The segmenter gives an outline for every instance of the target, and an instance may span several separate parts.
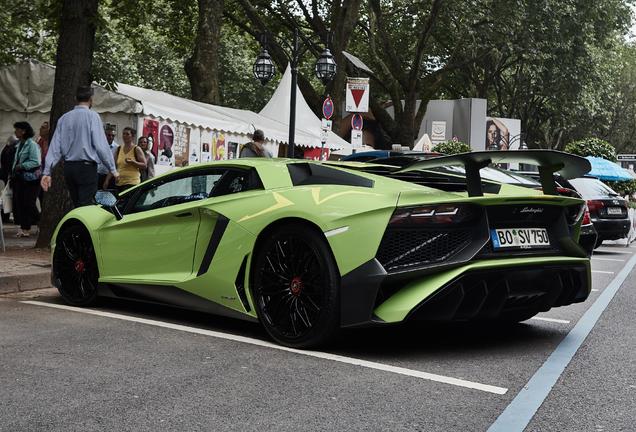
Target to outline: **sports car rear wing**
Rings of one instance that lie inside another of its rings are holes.
[[[466,183],[469,196],[483,196],[482,183],[480,173],[480,169],[492,164],[507,163],[524,163],[538,166],[542,188],[545,194],[557,195],[556,186],[553,176],[554,172],[559,172],[566,179],[581,177],[591,170],[590,162],[582,157],[563,152],[551,150],[519,150],[517,151],[487,151],[473,152],[441,157],[418,161],[401,169],[396,173],[402,173],[448,166],[463,166],[466,173]]]

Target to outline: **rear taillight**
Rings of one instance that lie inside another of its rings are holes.
[[[591,220],[590,213],[588,208],[586,204],[585,208],[582,223],[582,225],[588,225],[592,223]]]
[[[410,225],[445,224],[453,224],[465,222],[475,219],[479,214],[475,206],[458,204],[459,205],[446,204],[441,205],[430,205],[413,207],[399,208],[394,212],[389,223],[391,225]]]
[[[589,212],[597,212],[601,210],[604,206],[604,202],[597,200],[588,200],[587,202],[587,206],[589,210]]]
[[[558,194],[562,196],[566,196],[576,198],[580,198],[580,195],[575,191],[571,189],[562,187],[557,187],[556,190]]]
[[[586,208],[585,204],[580,204],[578,205],[571,205],[566,208],[566,215],[568,225],[573,225],[577,223],[583,217]]]

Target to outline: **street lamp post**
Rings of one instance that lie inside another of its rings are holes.
[[[291,83],[290,106],[289,133],[287,155],[288,158],[294,158],[296,109],[296,95],[298,66],[301,58],[308,48],[307,44],[300,44],[299,39],[298,30],[295,28],[294,33],[293,43],[290,49],[290,54],[285,52],[291,68]],[[267,39],[265,35],[261,35],[261,41],[262,49],[253,67],[254,75],[264,86],[275,75],[275,67],[266,48],[267,44]],[[337,67],[335,60],[329,49],[325,48],[315,65],[315,75],[325,84],[332,80],[335,75]]]

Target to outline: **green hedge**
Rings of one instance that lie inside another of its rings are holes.
[[[585,157],[590,156],[602,157],[603,158],[615,162],[617,161],[616,152],[615,148],[608,142],[598,138],[586,138],[581,140],[571,142],[565,146],[565,150],[566,152]]]
[[[434,152],[442,153],[446,155],[454,155],[454,154],[470,152],[471,150],[470,146],[464,142],[451,140],[437,144],[432,149],[433,153]]]

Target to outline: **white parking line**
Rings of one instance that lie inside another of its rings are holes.
[[[531,319],[558,323],[568,324],[571,322],[568,320],[556,319],[552,318],[542,317],[534,316],[536,317],[532,317]]]
[[[626,261],[623,259],[604,258],[601,258],[594,256],[592,256],[593,261],[594,260],[607,261],[624,262]]]
[[[257,339],[193,327],[108,312],[90,309],[84,309],[70,306],[54,304],[36,301],[22,301],[21,303],[58,309],[134,322],[181,331],[249,344],[293,353],[301,355],[329,360],[398,374],[482,391],[502,395],[506,393],[509,389],[499,387],[415,370],[378,363],[324,352],[301,350],[286,347]]]
[[[591,289],[592,292],[598,292],[601,290],[597,289]]]
[[[592,273],[610,274],[614,274],[616,272],[608,271],[592,270]]]

